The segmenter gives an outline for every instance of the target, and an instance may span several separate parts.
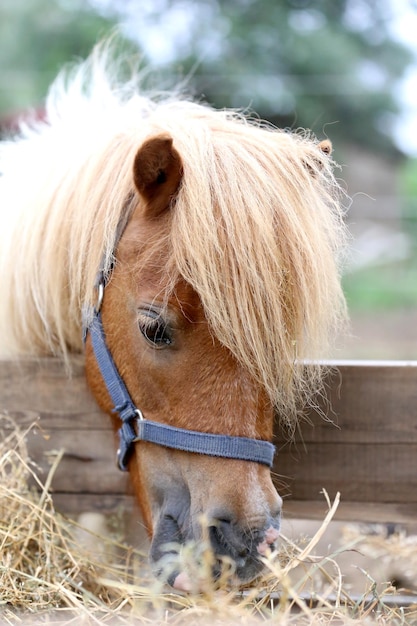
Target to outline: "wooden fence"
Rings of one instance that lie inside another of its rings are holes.
[[[417,521],[417,362],[342,362],[335,364],[327,380],[329,407],[327,400],[322,402],[327,414],[327,420],[314,411],[310,412],[294,442],[288,443],[276,426],[277,453],[274,468],[276,485],[284,500],[285,516],[323,519],[327,506],[322,490],[326,490],[331,499],[339,491],[342,500],[335,518],[362,521],[413,522]],[[86,386],[81,358],[74,359],[72,377],[68,378],[64,365],[57,359],[0,361],[0,412],[11,415],[22,428],[36,422],[37,426],[29,430],[27,436],[30,455],[46,475],[55,451],[63,450],[63,456],[52,482],[55,507],[72,515],[85,511],[111,512],[121,505],[131,511],[133,498],[129,493],[129,477],[117,470],[115,463],[115,442],[109,418],[98,409]]]

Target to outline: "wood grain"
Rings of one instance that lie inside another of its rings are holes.
[[[387,521],[414,521],[417,517],[417,362],[345,362],[332,365],[327,378],[326,397],[320,400],[320,410],[308,412],[293,443],[289,443],[276,422],[277,453],[274,468],[274,477],[278,490],[284,496],[286,515],[313,518],[322,516],[327,506],[321,490],[326,490],[331,498],[340,491],[342,500],[337,517],[365,521]],[[47,475],[54,454],[62,449],[63,457],[52,482],[55,500],[63,510],[75,514],[77,510],[115,510],[119,505],[130,506],[128,475],[118,472],[115,462],[115,441],[109,418],[99,410],[89,392],[84,378],[83,359],[79,357],[72,360],[70,376],[66,366],[57,359],[24,359],[17,361],[0,361],[0,411],[13,417],[22,429],[27,429],[27,441],[31,457],[40,466],[43,477]],[[3,431],[10,426],[2,424]]]

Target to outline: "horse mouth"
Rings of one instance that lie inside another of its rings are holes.
[[[190,564],[189,554],[185,564],[181,556],[181,548],[189,549],[190,543],[179,547],[178,551],[167,551],[159,561],[153,563],[156,576],[178,591],[199,593],[205,589],[210,588],[239,587],[247,585],[260,577],[264,569],[264,564],[256,557],[240,558],[236,561],[224,555],[216,555],[211,548],[209,557],[205,548],[204,555],[201,559],[201,551],[197,549],[195,556],[194,563]],[[191,549],[195,548],[193,544]]]
[[[231,587],[238,588],[249,584],[258,579],[264,570],[264,564],[257,558],[240,558],[237,562],[221,555],[215,555],[211,549],[212,558],[209,558],[207,563],[200,562],[196,565],[189,567],[188,563],[184,569],[174,567],[166,580],[169,585],[178,591],[199,593],[207,588],[218,588]]]
[[[205,577],[196,578],[185,570],[174,570],[172,574],[167,581],[169,585],[178,591],[199,593],[205,589],[209,584],[211,588],[230,586],[237,588],[245,586],[255,581],[262,573],[264,569],[264,565],[258,560],[254,560],[249,562],[241,560],[239,563],[235,563],[235,568],[224,566],[224,560],[217,560],[216,564],[211,569],[211,575],[208,580],[206,575]]]
[[[267,541],[268,531],[262,533],[244,532],[237,538],[228,536],[217,524],[213,524],[197,539],[182,531],[176,519],[165,514],[159,521],[152,541],[150,556],[153,569],[157,577],[178,591],[189,592],[199,592],[208,585],[216,587],[231,586],[236,588],[249,584],[261,576],[265,568],[262,558],[276,549],[275,541],[278,535],[278,530],[274,531],[274,541]]]

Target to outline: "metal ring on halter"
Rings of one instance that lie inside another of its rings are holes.
[[[104,289],[105,285],[104,282],[104,278],[98,282],[97,287],[97,301],[95,309],[96,313],[98,313],[101,309],[102,304],[104,296]]]

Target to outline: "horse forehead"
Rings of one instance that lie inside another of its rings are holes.
[[[168,253],[168,237],[170,226],[168,216],[162,216],[155,220],[145,219],[140,203],[127,224],[119,243],[117,252],[118,256],[128,263],[133,263],[146,252],[147,257],[160,255],[162,257]]]
[[[128,262],[128,271],[122,270],[121,274],[128,283],[126,287],[128,291],[132,291],[138,301],[158,303],[174,312],[177,317],[182,317],[193,323],[200,323],[206,321],[204,309],[199,296],[192,286],[176,273],[175,268],[170,271],[167,266],[167,259],[161,250],[144,258],[138,254],[130,256],[130,262],[124,256],[122,268],[126,267],[124,262]]]
[[[187,318],[191,322],[196,323],[200,323],[206,319],[202,303],[199,296],[189,283],[187,283],[184,279],[180,278],[176,281],[175,289],[168,299],[169,303],[172,307],[180,309],[182,315]]]
[[[169,242],[169,220],[158,219],[154,221],[144,219],[139,210],[134,215],[127,226],[118,247],[116,255],[124,271],[122,273],[135,288],[140,298],[161,300],[174,309],[178,309],[183,315],[192,321],[199,322],[204,320],[205,316],[199,295],[178,273],[174,264]]]

